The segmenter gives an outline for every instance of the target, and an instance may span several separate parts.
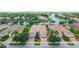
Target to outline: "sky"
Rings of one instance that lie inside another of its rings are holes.
[[[79,10],[79,1],[77,0],[0,0],[0,11],[4,11],[8,12],[12,11],[10,12],[16,12],[23,11],[21,12],[26,11],[48,11],[59,12],[63,11],[68,12],[69,11],[74,12],[78,12]]]

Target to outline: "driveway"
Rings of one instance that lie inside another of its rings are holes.
[[[47,33],[46,26],[44,25],[38,25],[38,32],[41,34],[39,35],[41,40],[40,47],[43,47],[44,48],[48,47],[47,37]]]
[[[34,46],[35,48],[34,43],[34,39],[37,31],[38,33],[39,31],[39,35],[41,40],[40,42],[40,46],[38,47],[46,47],[48,45],[47,42],[47,34],[46,36],[47,32],[47,31],[44,25],[33,25],[30,30],[29,32],[30,34],[29,41],[28,39],[27,45],[30,45],[28,46],[33,47]]]

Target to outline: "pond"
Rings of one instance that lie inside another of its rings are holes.
[[[56,24],[60,24],[58,23],[65,20],[55,17],[55,14],[52,14],[48,17],[52,19],[51,20],[55,21]]]

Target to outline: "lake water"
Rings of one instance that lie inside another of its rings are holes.
[[[52,14],[48,17],[50,18],[54,21],[55,21],[56,24],[59,24],[60,21],[64,21],[65,20],[55,17],[55,14]]]

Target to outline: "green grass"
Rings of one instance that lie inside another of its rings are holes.
[[[35,38],[34,43],[34,45],[39,46],[40,44],[40,39],[39,38]]]
[[[55,43],[57,42],[51,42],[49,43],[48,44],[48,45],[53,46],[59,46],[60,44],[60,42]]]
[[[75,44],[71,42],[72,43],[66,43],[70,46],[73,46]]]
[[[36,46],[40,46],[40,42],[34,42],[35,47]]]
[[[25,42],[18,42],[20,43],[14,42],[16,43],[11,43],[9,44],[13,46],[20,45],[25,45]]]
[[[49,19],[47,20],[38,20],[40,19],[36,20],[23,20],[21,19],[17,20],[12,19],[10,20],[5,20],[7,21],[3,20],[0,20],[0,22],[51,22],[53,21]]]

